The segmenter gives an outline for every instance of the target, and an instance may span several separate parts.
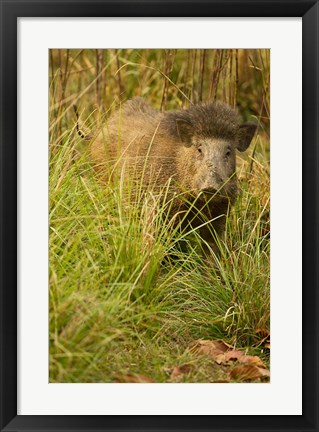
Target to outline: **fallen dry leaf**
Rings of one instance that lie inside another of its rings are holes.
[[[175,368],[172,368],[170,376],[170,380],[171,380],[175,381],[181,379],[185,375],[191,371],[193,367],[193,365],[189,364],[184,364],[184,365],[173,367]]]
[[[255,380],[261,378],[269,378],[270,376],[270,371],[266,369],[258,367],[254,365],[249,365],[245,364],[245,365],[236,366],[230,371],[230,375],[232,379],[249,380]]]
[[[242,356],[239,360],[240,363],[254,365],[258,367],[266,369],[266,367],[262,361],[258,356]]]
[[[125,374],[116,376],[116,382],[121,383],[154,383],[154,381],[149,377],[144,375],[133,373],[128,373],[130,374]]]
[[[216,359],[216,357],[225,353],[229,350],[233,350],[232,346],[222,341],[200,340],[196,340],[191,343],[190,347],[191,351],[192,351],[199,354],[204,354]]]
[[[222,364],[226,365],[230,363],[231,362],[238,361],[242,360],[241,359],[244,355],[242,352],[234,349],[233,349],[221,354],[217,355],[216,359],[215,359],[218,364]]]
[[[216,361],[218,364],[229,365],[231,361],[232,362],[238,361],[239,363],[246,364],[252,364],[258,367],[265,368],[267,368],[266,367],[262,361],[258,356],[247,356],[245,355],[241,352],[237,350],[233,350],[217,356]]]
[[[236,349],[232,346],[228,344],[223,341],[197,340],[192,342],[190,348],[193,352],[206,355],[212,358],[217,364],[226,366],[232,363],[237,361],[240,363],[247,365],[253,365],[261,368],[266,369],[266,367],[262,361],[258,356],[254,356],[244,355],[243,352]]]

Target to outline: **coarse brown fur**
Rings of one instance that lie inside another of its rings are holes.
[[[235,148],[243,152],[248,147],[257,127],[251,124],[241,125],[235,110],[224,104],[216,102],[192,106],[188,109],[162,113],[152,108],[141,98],[135,98],[123,104],[108,120],[107,124],[91,144],[91,157],[103,180],[109,181],[112,176],[121,174],[123,170],[131,180],[143,183],[144,188],[169,185],[170,194],[183,192],[187,196],[186,200],[177,200],[172,212],[188,211],[184,224],[199,227],[209,220],[212,222],[200,228],[201,236],[210,245],[214,252],[219,253],[213,233],[223,235],[228,208],[234,201],[237,194],[236,165]],[[206,244],[204,248],[209,249]]]

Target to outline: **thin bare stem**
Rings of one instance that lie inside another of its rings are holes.
[[[193,50],[193,54],[192,71],[192,86],[191,95],[191,99],[193,103],[196,103],[195,90],[195,78],[196,64],[197,50]]]
[[[200,50],[199,69],[198,88],[198,100],[201,102],[203,98],[203,83],[204,77],[205,59],[205,55],[206,51],[203,49],[204,50]]]
[[[237,106],[238,93],[239,79],[238,62],[238,49],[236,49],[235,52],[235,91],[234,102],[234,106]]]
[[[118,96],[120,100],[123,92],[124,94],[124,86],[123,88],[121,73],[120,72],[117,74],[118,92]],[[119,54],[119,50],[115,49],[116,60],[117,70],[120,71],[120,67]]]

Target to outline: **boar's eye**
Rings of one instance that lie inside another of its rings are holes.
[[[200,145],[197,149],[199,154],[201,155],[202,153],[202,148]]]
[[[225,154],[225,155],[228,159],[229,156],[230,158],[231,152],[230,148],[228,148]]]

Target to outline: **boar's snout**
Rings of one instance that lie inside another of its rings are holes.
[[[206,173],[206,176],[203,176],[202,180],[199,185],[199,190],[202,192],[212,193],[216,193],[220,191],[222,189],[225,182],[217,171],[210,167],[208,167],[208,169]]]
[[[226,197],[230,198],[235,194],[237,189],[236,184],[232,179],[228,178],[224,180],[218,173],[212,173],[212,175],[205,179],[207,180],[203,181],[199,189],[202,193],[210,195],[215,195],[221,197]]]

